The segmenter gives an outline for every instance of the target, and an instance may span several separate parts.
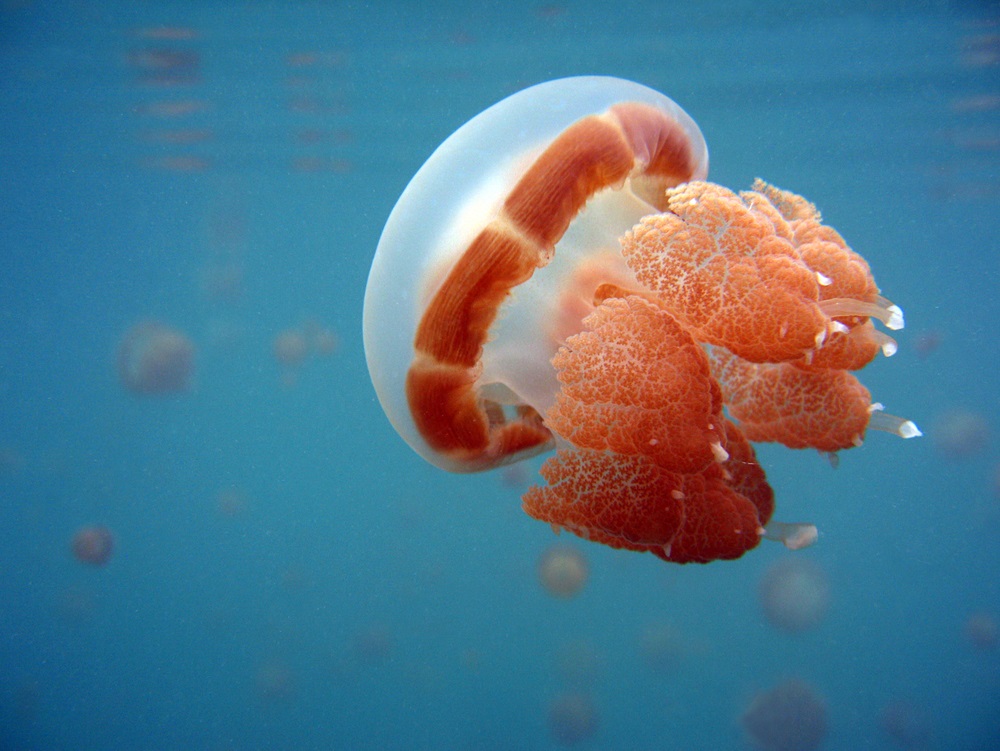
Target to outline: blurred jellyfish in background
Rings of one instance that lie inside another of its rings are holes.
[[[806,683],[797,679],[789,679],[769,690],[762,691],[756,695],[742,717],[742,724],[750,739],[756,746],[764,751],[810,751],[819,748],[827,732],[827,714],[824,700]]]
[[[202,84],[202,56],[197,29],[187,29],[188,35],[162,36],[149,36],[140,31],[134,35],[142,41],[126,53],[124,60],[126,69],[145,98],[150,91],[155,99],[136,105],[135,113],[144,117],[143,128],[137,134],[147,153],[138,160],[143,167],[174,172],[200,172],[209,168],[210,160],[203,154],[190,150],[214,139],[213,129],[192,123],[186,118],[208,108],[208,101],[190,95]]]
[[[382,623],[372,623],[361,630],[355,635],[352,647],[353,656],[358,663],[368,666],[381,665],[389,661],[393,651],[393,636],[389,627]]]
[[[599,723],[597,710],[592,698],[588,694],[572,692],[559,695],[550,702],[548,710],[548,723],[552,737],[558,744],[568,746],[575,745],[590,739],[597,731]]]
[[[929,721],[926,713],[913,703],[903,699],[894,699],[884,706],[879,715],[879,724],[886,735],[895,746],[906,751],[927,751],[931,746],[931,731]]]
[[[945,337],[941,330],[931,329],[916,335],[911,346],[920,359],[925,359],[929,357],[937,351]]]
[[[304,332],[298,329],[285,329],[277,334],[273,341],[273,354],[281,369],[282,382],[286,386],[292,386],[296,383],[299,369],[306,359],[309,353],[309,342]]]
[[[774,628],[791,633],[799,633],[815,627],[821,622],[827,611],[829,603],[829,586],[826,575],[818,565],[805,558],[794,557],[780,560],[771,566],[762,577],[759,586],[759,599],[767,620]]]
[[[163,87],[188,86],[199,82],[200,65],[201,61],[199,51],[192,49],[169,48],[164,46],[136,48],[127,53],[126,61],[136,77],[136,82],[142,85]]]
[[[114,549],[114,538],[110,530],[105,527],[93,525],[80,528],[73,537],[71,545],[73,554],[80,562],[95,566],[104,566],[110,559]]]
[[[994,617],[986,613],[972,613],[966,620],[964,626],[964,634],[969,644],[981,651],[994,651],[1000,643],[1000,627]]]
[[[308,320],[304,327],[304,330],[307,337],[310,347],[315,354],[319,356],[328,356],[333,354],[337,349],[339,345],[339,339],[334,331],[315,320]]]
[[[976,413],[963,409],[952,409],[940,414],[929,432],[935,447],[945,458],[956,460],[972,457],[983,451],[989,442],[989,425],[984,417]]]
[[[189,389],[194,367],[194,346],[185,334],[164,324],[154,321],[144,321],[130,328],[120,341],[117,356],[118,373],[122,385],[131,392],[143,395],[167,395],[185,392]]]
[[[1000,63],[1000,36],[990,33],[975,33],[964,36],[960,43],[960,61],[962,65],[971,68],[991,67]]]
[[[275,359],[282,371],[282,381],[285,386],[294,386],[302,366],[311,355],[325,357],[333,354],[339,346],[339,340],[335,332],[315,319],[309,318],[300,326],[284,329],[275,336],[272,347]]]
[[[135,114],[140,116],[167,120],[185,117],[206,111],[209,107],[208,101],[197,99],[183,99],[181,100],[163,100],[147,102],[136,105],[133,109]]]
[[[295,693],[295,676],[290,666],[284,660],[273,658],[262,663],[257,670],[255,680],[258,695],[262,701],[268,704],[276,704],[290,701]]]
[[[538,566],[538,574],[541,584],[548,593],[554,597],[564,599],[572,598],[580,592],[588,579],[588,569],[586,561],[582,554],[574,548],[559,546],[552,546],[541,556]]]

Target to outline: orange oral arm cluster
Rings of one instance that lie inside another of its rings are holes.
[[[642,287],[631,291],[607,285],[580,333],[569,338],[553,360],[562,388],[544,423],[576,448],[562,450],[541,469],[548,486],[529,489],[523,500],[527,514],[612,547],[648,551],[673,562],[698,562],[737,557],[758,544],[773,511],[773,496],[747,440],[778,441],[788,446],[832,452],[860,445],[873,413],[870,394],[847,369],[863,367],[882,348],[891,351],[888,337],[876,333],[868,317],[875,314],[891,325],[901,324],[901,313],[880,297],[867,265],[833,230],[821,224],[816,209],[799,197],[760,182],[740,196],[712,183],[692,182],[667,191],[668,211],[648,216],[622,238],[623,255]],[[795,536],[802,530],[794,526],[777,533]],[[722,417],[722,403],[739,426]]]

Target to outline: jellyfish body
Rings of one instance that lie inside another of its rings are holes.
[[[559,447],[541,470],[547,484],[527,491],[523,507],[531,516],[595,541],[684,563],[737,557],[757,545],[773,512],[773,496],[747,437],[828,451],[859,445],[868,426],[919,435],[912,423],[878,413],[867,392],[847,370],[863,367],[879,350],[892,355],[896,344],[870,324],[873,316],[894,329],[902,326],[902,312],[879,295],[869,268],[804,199],[761,182],[739,195],[705,181],[708,150],[695,122],[666,96],[637,84],[612,78],[584,77],[548,82],[515,94],[473,119],[443,143],[408,185],[389,218],[373,262],[365,298],[364,339],[369,370],[381,404],[396,430],[428,461],[449,471],[478,472]],[[815,537],[814,527],[773,523],[767,531],[793,547]]]
[[[121,384],[131,392],[142,395],[170,395],[184,392],[189,389],[194,366],[194,346],[185,334],[167,325],[154,321],[143,321],[130,328],[120,340],[117,355],[117,367]]]
[[[71,545],[73,554],[80,562],[95,566],[104,566],[110,559],[114,549],[114,537],[111,531],[106,527],[97,525],[92,525],[79,528],[73,537]]]

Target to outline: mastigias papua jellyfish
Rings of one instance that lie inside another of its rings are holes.
[[[880,295],[868,265],[805,199],[760,181],[740,194],[706,181],[709,153],[696,123],[670,98],[637,83],[609,77],[575,77],[540,84],[510,96],[469,121],[443,143],[410,181],[387,221],[369,275],[364,311],[364,342],[369,371],[382,407],[399,434],[432,465],[457,473],[487,470],[554,450],[540,470],[545,484],[530,488],[522,498],[528,515],[593,541],[682,563],[738,558],[767,535],[797,549],[816,539],[815,526],[772,522],[774,497],[750,441],[770,441],[832,453],[860,445],[870,428],[910,437],[920,434],[913,422],[887,415],[853,374],[880,353],[893,354],[896,342],[872,323],[901,329],[902,311]]]

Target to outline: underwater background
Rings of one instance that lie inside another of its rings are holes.
[[[1000,8],[986,2],[612,2],[408,3],[4,2],[0,11],[0,749],[650,749],[990,749],[1000,747],[1000,375],[1000,254]],[[739,560],[682,566],[560,535],[520,512],[520,494],[535,481],[538,462],[480,475],[451,475],[426,464],[394,432],[370,387],[361,338],[361,310],[368,270],[385,220],[410,178],[442,140],[481,110],[527,85],[584,73],[626,77],[666,93],[696,119],[710,147],[710,180],[740,190],[758,177],[807,197],[871,265],[881,289],[907,314],[897,355],[876,360],[859,377],[889,412],[915,420],[925,436],[906,441],[878,432],[833,463],[820,454],[759,445],[757,454],[777,495],[777,519],[818,525],[819,542],[795,554],[768,540]],[[172,331],[195,368],[185,389],[174,395],[143,394],[120,370],[123,348],[149,331]],[[818,726],[811,740],[753,739],[745,717],[763,691],[804,686],[820,718],[777,706],[777,727]],[[816,606],[804,623],[782,625],[767,597],[787,558],[809,562],[782,597]],[[587,570],[572,592],[547,589],[539,572],[552,546]],[[109,558],[74,535],[113,539]]]

